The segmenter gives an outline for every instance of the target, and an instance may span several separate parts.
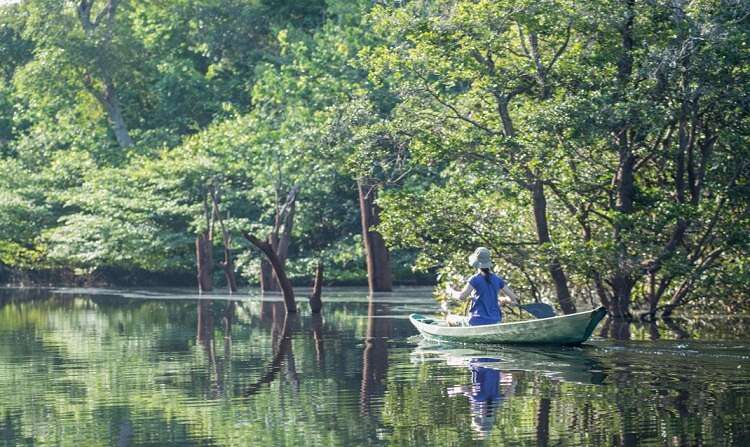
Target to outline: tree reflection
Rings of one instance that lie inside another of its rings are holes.
[[[388,366],[388,352],[387,339],[392,336],[393,329],[391,320],[387,318],[378,318],[378,306],[373,300],[373,296],[370,294],[368,306],[368,319],[363,358],[362,377],[360,391],[360,409],[362,414],[370,414],[371,396],[384,393],[384,380]]]
[[[324,358],[323,331],[323,319],[321,313],[313,313],[311,316],[311,327],[315,344],[316,360],[316,364],[321,371],[324,370],[325,365]]]
[[[537,446],[542,447],[547,447],[549,443],[549,420],[551,403],[550,399],[545,397],[540,399],[539,408],[537,415],[537,423],[536,438]]]
[[[280,326],[276,341],[273,346],[273,357],[269,365],[266,367],[265,372],[257,381],[246,387],[243,393],[244,397],[249,397],[257,393],[262,389],[263,385],[269,384],[274,381],[276,377],[281,370],[285,359],[289,362],[290,358],[293,359],[291,334],[298,321],[298,314],[289,314],[285,313],[283,320],[280,320]],[[288,370],[295,371],[293,366],[287,366]],[[273,303],[282,306],[284,303]],[[280,313],[272,313],[272,315],[280,315]]]

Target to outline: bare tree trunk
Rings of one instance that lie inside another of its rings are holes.
[[[213,212],[215,217],[218,221],[222,232],[222,238],[224,250],[224,260],[219,263],[224,272],[230,294],[236,293],[238,289],[235,276],[234,269],[233,259],[230,246],[231,242],[231,236],[225,226],[219,208],[219,199],[218,194],[215,188],[211,186],[210,193],[213,205]]]
[[[210,232],[208,230],[196,237],[196,253],[197,275],[199,293],[211,291],[213,286],[212,281],[212,268],[213,264],[212,255],[212,242],[210,236]]]
[[[362,179],[358,179],[358,186],[363,240],[366,258],[368,277],[369,292],[392,291],[392,275],[389,252],[381,235],[372,229],[379,224],[379,209],[375,202],[376,186]]]
[[[262,292],[275,291],[279,291],[277,281],[274,281],[273,273],[273,269],[270,263],[264,257],[261,262],[260,284]]]
[[[288,205],[285,216],[283,216],[283,224],[278,235],[276,247],[276,252],[283,266],[285,266],[288,255],[289,247],[291,240],[291,234],[293,226],[296,204],[296,192],[291,201],[286,202]],[[275,286],[275,290],[279,290],[279,284],[278,279],[275,274],[272,274],[272,285]]]
[[[309,300],[310,307],[313,314],[318,314],[321,312],[322,306],[321,296],[322,292],[323,270],[323,266],[321,262],[318,262],[316,270],[315,278],[314,283],[313,290]]]
[[[267,242],[263,241],[248,233],[244,233],[244,237],[251,243],[263,252],[272,266],[282,291],[287,313],[296,313],[296,306],[293,288],[291,283],[286,275],[284,267],[281,261],[271,245]]]
[[[276,209],[273,228],[267,237],[266,242],[270,245],[284,267],[288,256],[288,251],[291,240],[291,235],[293,227],[297,195],[299,191],[299,185],[294,185],[288,193],[285,203]],[[265,259],[261,261],[261,289],[263,292],[280,290],[280,283],[270,262]]]

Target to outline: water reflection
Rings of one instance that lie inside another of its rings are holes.
[[[388,349],[387,342],[393,333],[392,320],[387,318],[379,318],[379,306],[370,294],[368,304],[366,336],[364,342],[365,346],[363,354],[362,375],[360,390],[360,410],[362,414],[370,414],[371,397],[384,394],[384,381],[388,367]]]
[[[695,340],[706,327],[710,334],[740,334],[737,326],[706,318],[698,324],[675,320],[690,338],[675,340],[677,334],[662,321],[654,325],[629,325],[630,341],[596,339],[583,348],[456,346],[430,344],[420,339],[403,315],[411,311],[430,312],[435,309],[430,293],[368,297],[366,292],[349,290],[327,300],[324,315],[286,316],[281,300],[211,296],[202,297],[138,292],[135,299],[112,293],[53,295],[48,292],[0,295],[0,438],[5,444],[108,445],[466,445],[480,439],[487,445],[750,445],[747,417],[750,412],[750,345],[738,336],[727,342]]]
[[[488,365],[499,360],[491,358],[473,358],[469,363],[469,368],[471,372],[471,385],[459,385],[448,388],[447,392],[448,396],[455,396],[459,395],[469,397],[469,409],[471,417],[471,427],[474,433],[474,439],[485,439],[492,428],[495,420],[495,414],[500,408],[504,400],[508,399],[513,394],[514,382],[512,374],[503,372]]]
[[[412,352],[411,357],[412,362],[419,364],[437,361],[442,361],[451,366],[462,366],[470,364],[474,358],[485,358],[484,366],[488,366],[488,359],[493,359],[492,367],[506,371],[529,371],[543,375],[552,379],[574,383],[589,384],[602,384],[608,375],[606,369],[593,349],[572,347],[565,348],[538,346],[501,346],[455,347],[422,340]]]
[[[272,359],[266,367],[262,376],[257,380],[246,387],[243,393],[243,397],[249,397],[261,391],[264,385],[267,385],[274,381],[284,365],[287,381],[292,383],[297,390],[299,384],[299,379],[296,370],[292,348],[292,334],[299,324],[299,318],[297,314],[286,314],[283,302],[269,302],[263,301],[261,307],[260,320],[271,324],[272,350]]]

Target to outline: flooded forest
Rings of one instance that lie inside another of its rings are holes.
[[[750,5],[747,1],[713,0],[472,1],[462,0],[371,1],[367,0],[0,0],[0,443],[7,445],[431,445],[685,446],[750,444],[750,45]],[[481,310],[497,315],[485,330],[472,323]],[[489,289],[495,310],[477,309]]]

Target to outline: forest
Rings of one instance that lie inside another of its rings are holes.
[[[528,301],[548,301],[567,314],[601,302],[613,316],[653,318],[683,309],[725,314],[749,309],[750,266],[750,3],[742,0],[644,1],[415,0],[411,1],[293,0],[23,0],[0,5],[0,284],[183,285],[206,291],[260,284],[265,291],[305,284],[368,285],[373,293],[408,284],[456,284],[471,271],[465,259],[477,246],[489,247],[497,261],[496,270]]]

